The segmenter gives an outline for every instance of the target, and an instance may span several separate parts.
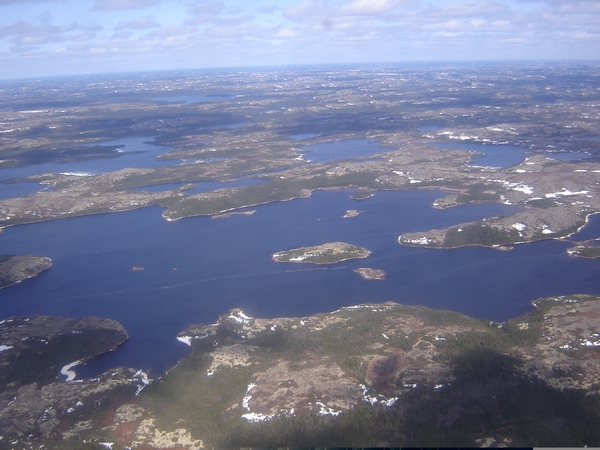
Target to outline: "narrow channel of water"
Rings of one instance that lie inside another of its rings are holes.
[[[400,191],[376,192],[373,198],[361,201],[351,199],[352,190],[316,191],[311,198],[258,206],[254,215],[215,220],[208,217],[195,217],[172,222],[163,221],[160,208],[154,207],[129,212],[72,218],[7,228],[0,235],[2,254],[42,254],[53,258],[54,266],[39,276],[0,291],[0,317],[49,314],[76,318],[90,315],[113,318],[124,324],[131,339],[122,347],[77,369],[78,376],[93,376],[113,366],[123,365],[152,370],[157,376],[190,350],[174,337],[190,323],[211,323],[230,308],[240,307],[251,316],[265,317],[309,315],[359,303],[393,301],[456,311],[492,320],[505,320],[531,310],[530,302],[539,297],[581,292],[600,295],[600,267],[597,261],[567,257],[566,250],[571,244],[554,240],[518,246],[508,252],[476,247],[448,250],[436,250],[402,247],[396,242],[399,233],[426,230],[513,212],[516,207],[496,204],[466,205],[446,210],[433,209],[430,204],[445,193],[437,191]],[[270,256],[276,251],[340,240],[368,248],[373,254],[367,259],[348,261],[329,266],[275,263]],[[365,280],[352,271],[360,266],[386,270],[388,276],[382,281]],[[341,218],[349,208],[361,211],[357,218]]]

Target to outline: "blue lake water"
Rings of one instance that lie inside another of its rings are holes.
[[[433,250],[403,247],[396,242],[401,233],[441,227],[514,211],[514,206],[486,204],[462,206],[445,210],[432,209],[431,203],[445,193],[437,191],[402,191],[376,192],[373,198],[363,201],[352,200],[350,190],[315,192],[311,198],[261,205],[254,215],[217,220],[206,217],[189,218],[170,223],[163,220],[158,207],[120,213],[66,219],[5,229],[0,235],[0,254],[42,254],[53,258],[54,266],[39,276],[0,291],[0,317],[47,314],[77,317],[92,315],[117,319],[127,328],[131,339],[116,351],[93,360],[87,366],[77,368],[78,376],[92,376],[118,364],[151,370],[157,376],[190,351],[174,337],[190,323],[212,323],[229,308],[240,307],[251,316],[267,317],[308,315],[358,303],[392,301],[452,310],[492,320],[504,320],[531,311],[530,302],[538,297],[576,293],[600,294],[600,261],[567,257],[567,242],[549,241],[517,246],[508,252],[476,247],[450,250]],[[369,258],[325,266],[275,263],[270,256],[276,251],[340,240],[363,246],[374,252]],[[384,281],[364,280],[351,270],[360,267],[382,268],[388,273]],[[341,219],[347,209],[358,209],[362,214],[350,219]],[[142,266],[145,270],[132,272],[132,266]]]
[[[531,151],[527,148],[503,144],[489,144],[470,142],[445,142],[436,144],[435,147],[439,149],[451,149],[473,151],[484,155],[472,159],[469,164],[471,165],[504,168],[514,166],[521,163],[527,157],[526,152]],[[547,151],[542,154],[546,157],[564,161],[572,161],[584,159],[591,157],[592,155],[587,153],[564,151],[559,152],[555,151]]]
[[[435,147],[439,149],[464,150],[477,152],[485,155],[473,158],[469,165],[493,167],[510,167],[520,163],[526,158],[525,153],[528,149],[520,147],[502,144],[488,144],[469,142],[446,142],[436,144]]]
[[[312,145],[298,148],[298,150],[305,154],[305,159],[315,162],[330,162],[347,159],[370,156],[375,154],[394,150],[382,146],[381,143],[373,139],[356,139],[352,140],[344,140]]]
[[[48,187],[44,185],[34,182],[21,182],[23,183],[0,184],[0,199],[4,199],[22,197],[30,194],[34,194],[44,189],[48,189]]]
[[[171,150],[173,148],[153,145],[149,143],[153,141],[153,137],[136,137],[110,141],[100,142],[96,145],[109,146],[119,146],[114,158],[105,158],[69,163],[49,163],[10,168],[0,168],[0,181],[23,178],[28,176],[52,173],[86,173],[95,174],[119,170],[125,168],[148,168],[160,166],[174,166],[181,162],[176,160],[157,160],[156,157]],[[0,184],[0,199],[13,198],[35,193],[47,187],[37,183],[22,183]]]

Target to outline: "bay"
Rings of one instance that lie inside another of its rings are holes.
[[[430,204],[445,193],[433,190],[376,192],[373,198],[361,201],[351,199],[352,190],[316,191],[311,198],[256,206],[256,214],[216,220],[208,217],[195,217],[172,222],[163,221],[158,207],[120,213],[71,218],[4,229],[0,236],[0,254],[42,254],[53,258],[54,266],[39,276],[0,291],[0,318],[22,315],[100,316],[116,319],[127,328],[131,338],[121,348],[77,368],[78,377],[94,376],[113,366],[125,365],[148,370],[156,377],[188,353],[190,348],[176,340],[177,333],[191,323],[212,323],[230,308],[241,307],[248,315],[257,317],[302,316],[360,303],[392,301],[451,310],[499,322],[531,310],[531,301],[542,296],[582,293],[600,294],[598,261],[567,257],[568,242],[548,241],[516,246],[509,252],[477,247],[441,250],[400,247],[396,238],[402,233],[436,228],[516,211],[516,207],[497,204],[464,205],[446,210],[433,209]],[[371,257],[325,266],[275,263],[270,257],[276,251],[314,245],[332,241],[344,241],[371,249]],[[360,266],[386,270],[388,276],[382,281],[365,280],[352,271]],[[355,218],[341,218],[347,209],[357,209],[361,213]]]
[[[482,166],[504,168],[517,165],[524,161],[530,149],[506,144],[487,144],[475,142],[445,142],[436,144],[435,147],[439,149],[452,149],[474,151],[483,155],[474,157],[469,164],[476,166]],[[587,153],[562,150],[563,151],[546,151],[541,154],[549,158],[565,161],[574,161],[589,158],[593,155]]]
[[[99,142],[93,145],[120,147],[114,153],[114,157],[66,163],[50,163],[36,164],[20,167],[0,169],[0,181],[22,178],[35,175],[55,173],[64,173],[95,174],[119,170],[126,168],[150,168],[160,166],[168,166],[177,165],[181,161],[171,160],[157,160],[156,157],[171,150],[171,147],[158,146],[151,143],[154,139],[153,137],[134,137],[110,141]],[[0,189],[4,189],[5,186],[0,186]]]
[[[473,151],[484,155],[476,157],[471,160],[470,165],[505,168],[520,164],[525,158],[525,153],[528,149],[511,145],[501,144],[487,144],[472,142],[446,142],[436,144],[435,147],[439,149],[449,149]]]

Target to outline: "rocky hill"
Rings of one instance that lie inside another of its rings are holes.
[[[393,303],[357,305],[329,313],[300,318],[251,318],[238,308],[224,315],[214,324],[189,326],[177,338],[192,347],[194,353],[158,380],[148,380],[144,372],[123,368],[112,370],[95,379],[69,381],[70,362],[113,347],[125,336],[122,327],[101,319],[14,318],[2,323],[4,339],[0,354],[3,385],[0,425],[3,438],[16,448],[41,445],[52,448],[168,448],[309,446],[599,446],[600,436],[597,425],[600,415],[600,297],[575,295],[538,300],[531,314],[501,323],[471,318],[458,313]],[[24,362],[32,351],[40,355],[37,379]],[[75,341],[87,348],[91,341],[104,343],[86,354],[77,353]],[[56,351],[62,347],[68,356]]]

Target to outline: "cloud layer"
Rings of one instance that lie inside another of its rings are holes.
[[[0,0],[0,55],[5,62],[1,78],[87,72],[287,64],[422,60],[521,59],[600,59],[600,2],[591,0],[394,0],[191,0]]]

